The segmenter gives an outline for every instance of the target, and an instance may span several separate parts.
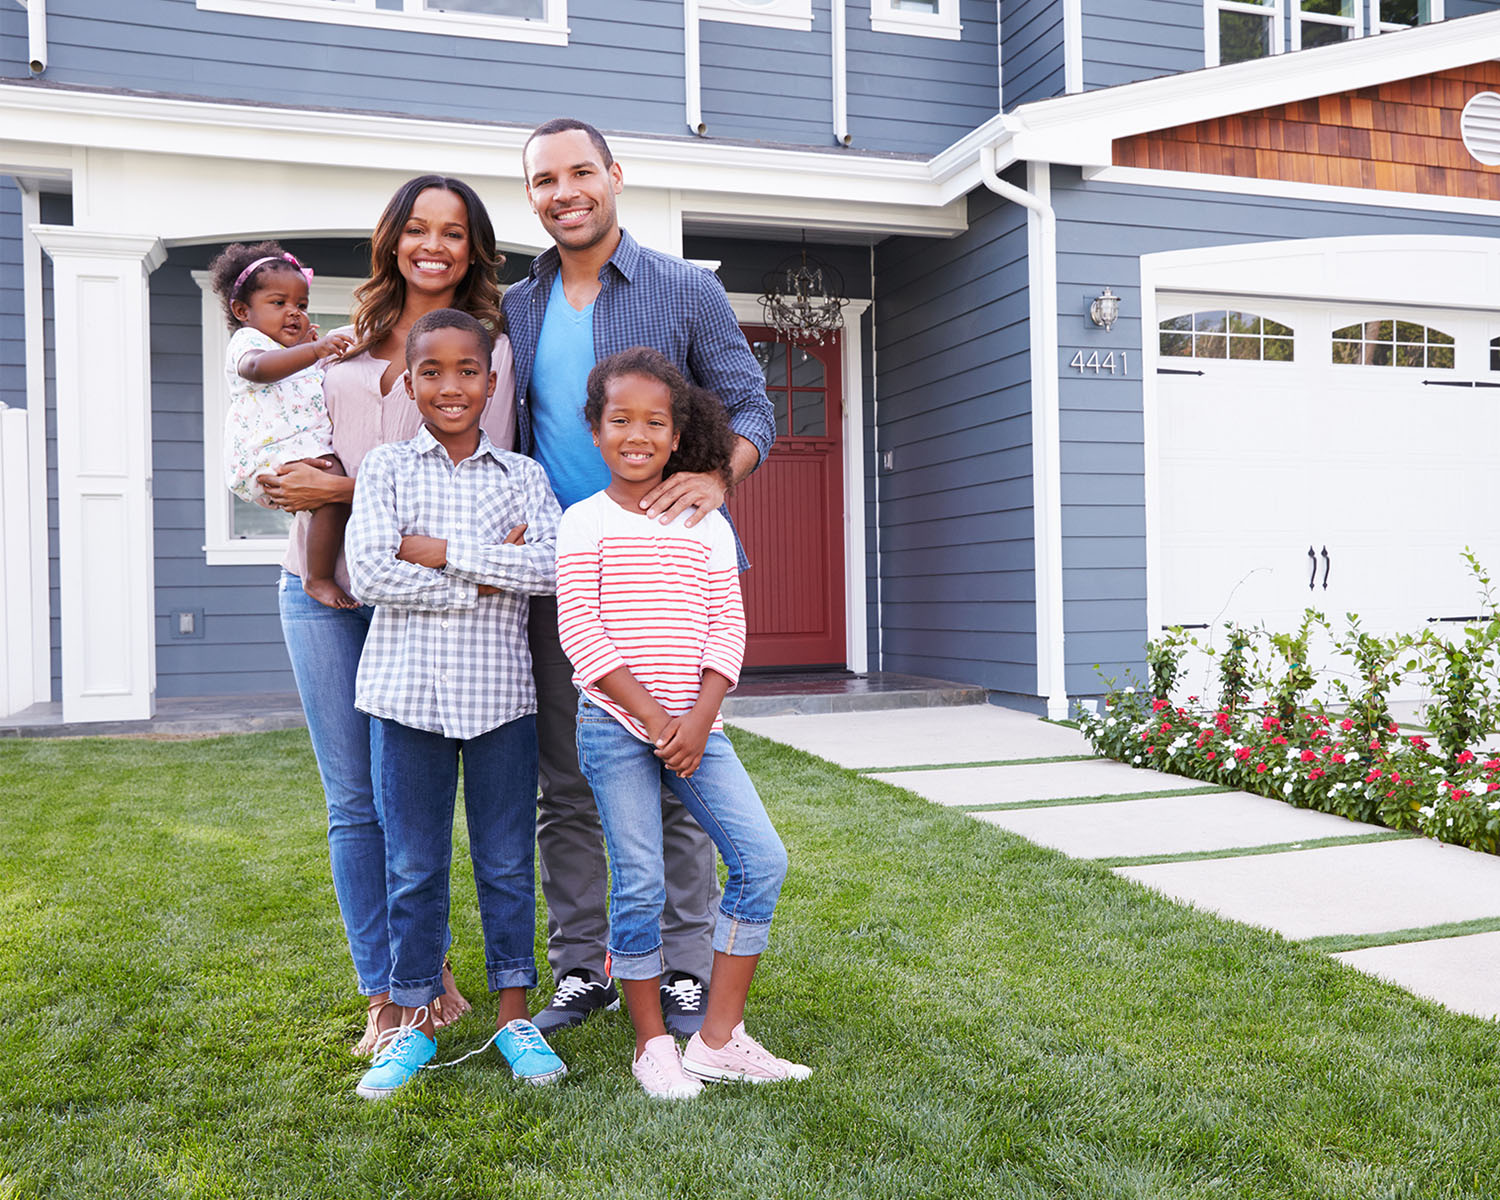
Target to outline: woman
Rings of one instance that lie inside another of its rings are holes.
[[[472,188],[453,178],[427,174],[404,183],[387,205],[372,236],[371,277],[355,291],[354,347],[325,373],[324,394],[333,425],[333,448],[348,475],[339,476],[305,463],[292,463],[261,479],[267,497],[275,506],[302,514],[330,503],[351,503],[359,463],[373,446],[414,436],[422,422],[403,385],[405,338],[418,317],[438,308],[456,308],[475,316],[496,334],[493,362],[499,381],[480,423],[497,447],[514,447],[515,422],[511,352],[499,306],[498,271],[503,264],[487,212]],[[400,1020],[388,994],[391,965],[386,925],[385,844],[372,781],[371,721],[354,707],[355,676],[372,609],[337,610],[321,605],[302,591],[308,519],[300,515],[293,527],[279,591],[281,623],[327,799],[332,875],[361,994],[370,998],[366,1030],[353,1052],[371,1054],[377,1034]],[[448,1024],[469,1010],[445,962],[438,1025]],[[335,577],[347,591],[350,581],[341,555]]]

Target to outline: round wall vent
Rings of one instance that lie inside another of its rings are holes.
[[[1475,95],[1464,107],[1461,117],[1461,132],[1463,141],[1470,154],[1480,163],[1488,165],[1500,165],[1500,94],[1488,91]]]

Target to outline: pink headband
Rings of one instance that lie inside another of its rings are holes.
[[[302,274],[310,288],[313,278],[313,269],[304,266],[293,254],[285,252],[279,256],[268,256],[255,260],[240,273],[231,290],[231,298],[238,296],[241,288],[249,277],[256,269],[265,264],[282,260],[288,262]]]

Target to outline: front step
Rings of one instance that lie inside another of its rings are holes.
[[[817,674],[745,677],[723,703],[723,715],[728,719],[801,714],[813,714],[981,704],[987,703],[987,691],[982,687],[904,674],[875,672],[860,676],[843,673]]]

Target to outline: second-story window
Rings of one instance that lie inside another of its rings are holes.
[[[1300,0],[1300,8],[1294,11],[1291,32],[1293,49],[1311,48],[1338,43],[1362,35],[1360,0]]]
[[[957,40],[961,35],[957,0],[871,0],[870,17],[872,29],[878,32],[895,33],[943,38]]]
[[[1374,33],[1390,32],[1443,19],[1443,0],[1369,0],[1370,31]]]
[[[1214,65],[1248,61],[1279,53],[1283,48],[1282,23],[1282,8],[1280,0],[1205,0],[1205,39],[1208,65]]]
[[[811,0],[700,0],[700,13],[703,19],[808,31],[812,28]]]
[[[556,45],[567,45],[566,0],[195,0],[198,10],[333,24]]]

